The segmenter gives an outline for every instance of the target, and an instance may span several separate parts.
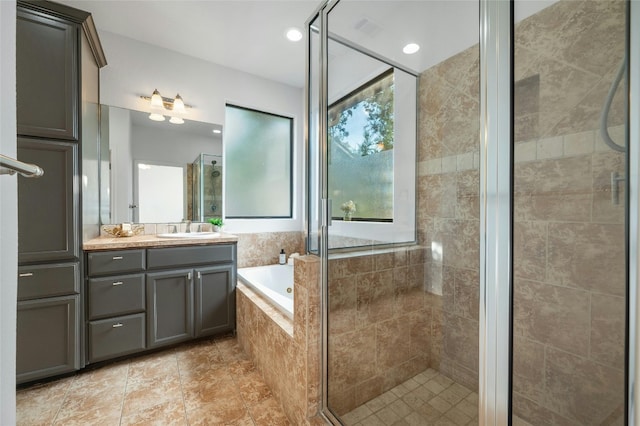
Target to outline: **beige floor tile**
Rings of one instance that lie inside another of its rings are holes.
[[[288,426],[290,423],[285,415],[279,402],[275,398],[271,397],[253,406],[249,409],[256,426]]]
[[[184,405],[181,398],[180,399],[169,401],[149,407],[126,416],[122,416],[120,426],[131,426],[135,425],[154,426],[163,426],[167,425],[178,426],[186,426],[187,424]]]
[[[17,392],[17,417],[19,425],[121,425],[196,425],[205,424],[243,426],[267,425],[274,426],[289,424],[280,404],[274,397],[255,367],[239,346],[235,337],[203,340],[85,371],[75,376],[43,385],[37,385]]]
[[[201,404],[196,407],[187,410],[187,418],[190,425],[221,425],[234,423],[247,418],[247,411],[242,402],[241,398],[236,395],[229,395],[216,398],[205,404]]]
[[[240,391],[240,395],[247,406],[250,406],[262,401],[272,396],[270,389],[265,383],[261,375],[256,370],[241,377],[235,381]]]
[[[172,374],[167,376],[158,376],[142,381],[133,381],[128,383],[122,407],[122,416],[128,416],[144,409],[158,405],[158,404],[173,400],[182,399],[182,390],[179,378]]]

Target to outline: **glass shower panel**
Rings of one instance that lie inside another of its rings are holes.
[[[533,425],[625,425],[625,361],[626,257],[625,244],[627,127],[624,65],[626,55],[627,1],[560,0],[542,9],[527,1],[515,1],[514,53],[513,278],[513,341],[512,408],[513,420]]]
[[[209,154],[201,153],[193,163],[191,168],[192,196],[191,202],[192,220],[200,222],[205,222],[214,217],[222,217],[223,209],[222,199],[223,179],[222,156]]]
[[[414,1],[410,2],[341,0],[328,12],[327,151],[327,176],[323,183],[330,201],[331,221],[328,227],[328,253],[320,253],[327,258],[326,307],[327,311],[326,350],[327,410],[344,424],[473,424],[478,422],[479,209],[479,9],[477,1]],[[402,53],[403,45],[418,43],[421,49],[415,54]]]

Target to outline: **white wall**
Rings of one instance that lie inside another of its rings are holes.
[[[100,31],[100,37],[109,64],[101,70],[101,100],[103,104],[141,111],[148,111],[148,103],[140,99],[140,95],[150,95],[156,87],[164,97],[173,97],[178,93],[194,108],[189,110],[189,118],[198,121],[221,124],[225,122],[225,104],[228,103],[292,117],[295,123],[294,196],[294,220],[228,220],[226,230],[230,232],[253,232],[302,230],[304,206],[302,194],[304,189],[303,174],[303,128],[304,94],[303,90],[188,56],[111,33]]]
[[[216,155],[222,155],[222,145],[220,139],[213,136],[209,138],[201,135],[184,133],[179,131],[163,130],[157,130],[151,127],[135,125],[132,126],[132,138],[135,142],[132,149],[133,160],[152,161],[179,166],[184,166],[191,163],[196,160],[197,156],[201,153]]]
[[[16,322],[17,276],[17,176],[1,175],[0,180],[0,425],[15,425],[15,390]],[[16,142],[15,47],[16,39],[15,35],[16,5],[15,0],[2,0],[0,4],[0,82],[0,152],[13,158],[16,156]]]

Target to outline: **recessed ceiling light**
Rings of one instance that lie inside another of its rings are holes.
[[[413,54],[419,51],[420,47],[418,44],[414,43],[410,43],[405,46],[404,45],[403,52],[406,54]]]
[[[214,129],[213,132],[213,133],[218,134],[222,133],[220,132],[222,131],[218,129]]]
[[[287,39],[293,42],[296,42],[301,40],[303,36],[301,31],[299,29],[295,28],[291,28],[287,31],[286,35]]]

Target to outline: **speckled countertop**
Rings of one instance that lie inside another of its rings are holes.
[[[202,245],[223,243],[238,242],[238,236],[224,233],[220,233],[214,236],[206,237],[182,238],[161,238],[155,235],[141,235],[129,237],[120,237],[102,236],[87,241],[83,243],[83,251],[93,251],[134,248],[141,248],[175,246]]]

